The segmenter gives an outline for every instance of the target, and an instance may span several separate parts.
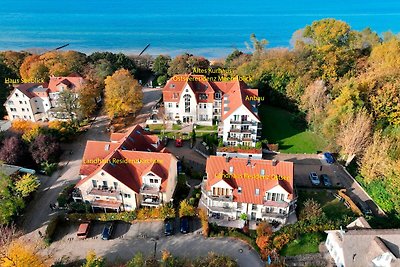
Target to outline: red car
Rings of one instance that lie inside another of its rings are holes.
[[[178,138],[180,139],[176,139],[175,144],[176,147],[182,147],[183,146],[183,142],[182,139]]]

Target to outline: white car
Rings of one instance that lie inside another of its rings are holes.
[[[311,172],[309,175],[309,177],[311,181],[312,184],[315,185],[320,185],[320,181],[318,176],[315,172]]]

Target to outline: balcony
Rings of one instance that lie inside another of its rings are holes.
[[[143,206],[146,206],[155,207],[160,205],[161,203],[160,199],[157,197],[147,197],[145,196],[141,202],[142,207]]]
[[[120,195],[120,190],[117,190],[112,187],[108,187],[102,186],[95,187],[91,186],[87,191],[88,196],[89,195],[98,196],[102,196],[118,198]]]
[[[230,141],[240,141],[239,138],[233,137],[228,137],[227,140]]]
[[[266,206],[276,207],[283,208],[287,208],[289,205],[290,204],[284,201],[276,201],[268,200],[264,199],[264,201],[263,205]]]
[[[215,201],[219,201],[232,202],[233,200],[233,195],[213,195],[211,191],[205,191],[204,182],[201,188],[202,194],[208,196],[211,200]]]
[[[262,217],[266,217],[279,218],[283,218],[288,217],[288,214],[275,213],[269,212],[262,212],[261,215],[262,213]]]
[[[120,201],[102,200],[94,200],[90,203],[92,207],[93,208],[95,208],[110,209],[119,211],[122,205],[122,202]]]
[[[155,187],[148,186],[150,185],[143,184],[141,188],[140,189],[140,194],[153,195],[158,196],[159,194],[159,188]]]

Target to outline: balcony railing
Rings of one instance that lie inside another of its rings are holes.
[[[141,203],[142,206],[157,206],[161,204],[161,202],[159,198],[155,199],[150,198],[146,198],[142,200]]]
[[[160,192],[159,188],[149,186],[144,184],[140,189],[140,194],[155,195],[159,196],[159,190]]]
[[[266,200],[264,197],[264,206],[270,206],[274,207],[287,208],[289,205],[289,203],[284,201],[278,201]]]
[[[119,190],[117,190],[112,187],[108,187],[102,186],[95,187],[91,186],[87,191],[88,196],[89,195],[100,196],[104,196],[118,198],[120,195],[121,191]]]
[[[205,191],[204,182],[201,188],[202,194],[206,195],[211,199],[214,201],[225,201],[232,202],[233,200],[233,195],[213,195],[211,191]]]
[[[261,213],[263,217],[281,218],[289,217],[288,216],[288,214],[275,213],[271,212],[263,212]]]
[[[228,131],[235,133],[247,133],[254,134],[255,132],[254,130],[250,129],[240,129],[232,128]]]

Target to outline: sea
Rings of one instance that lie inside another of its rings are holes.
[[[129,54],[139,54],[146,46],[150,44],[145,53],[154,55],[161,54],[168,54],[172,56],[185,52],[212,58],[224,57],[235,49],[249,52],[249,37],[253,33],[260,39],[266,39],[270,42],[267,47],[290,47],[293,33],[316,20],[324,18],[333,18],[345,21],[354,29],[361,30],[368,27],[380,34],[387,31],[398,33],[400,29],[400,1],[396,0],[375,1],[365,0],[339,0],[331,1],[299,0],[295,1],[287,0],[174,0],[167,1],[158,0],[0,0],[0,50],[50,50],[69,43],[64,49],[81,51],[87,53],[102,51],[123,52]]]

